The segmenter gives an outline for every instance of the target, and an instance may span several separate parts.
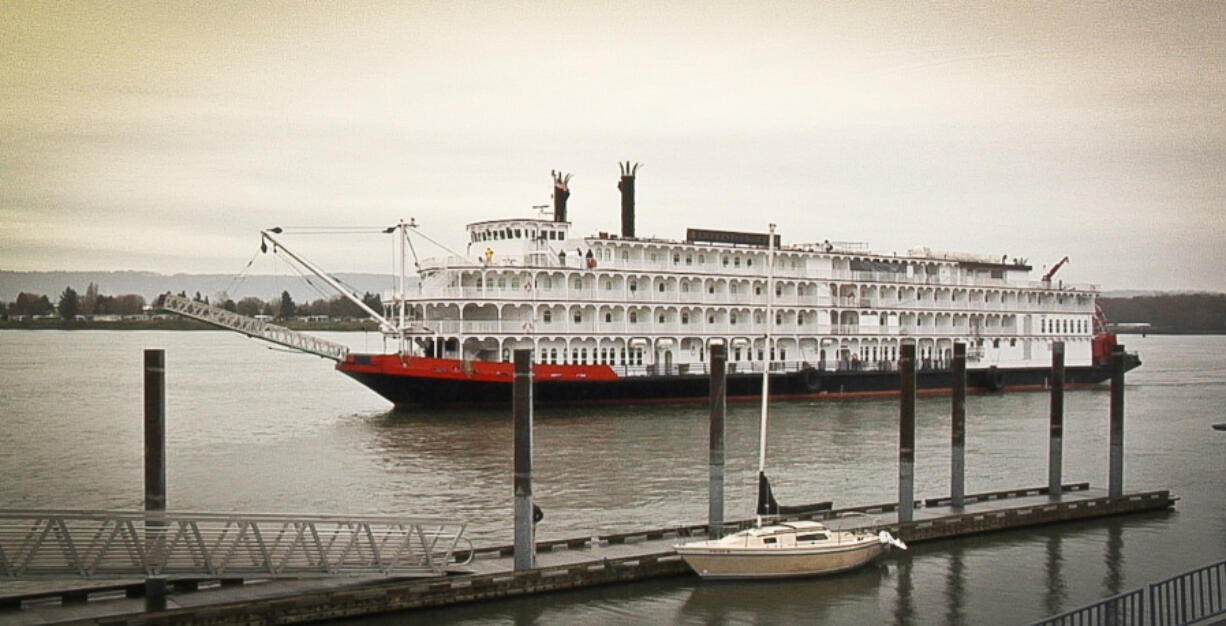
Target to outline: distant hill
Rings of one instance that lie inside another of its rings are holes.
[[[267,300],[288,291],[296,302],[309,302],[320,298],[328,299],[336,295],[326,284],[314,277],[311,284],[297,276],[251,275],[237,282],[233,275],[215,274],[176,274],[170,275],[140,271],[97,272],[74,271],[27,272],[0,270],[0,301],[13,302],[21,292],[45,295],[54,303],[68,286],[83,294],[90,282],[97,284],[100,293],[107,295],[138,294],[151,302],[155,296],[168,291],[176,293],[184,291],[190,296],[197,292],[212,299],[224,289],[234,301],[250,295]],[[340,273],[334,276],[360,293],[368,292],[379,294],[396,286],[391,274]]]
[[[1212,333],[1226,333],[1226,293],[1176,293],[1122,298],[1099,297],[1098,303],[1109,321],[1117,323],[1150,323],[1150,333],[1184,333],[1189,334]]]

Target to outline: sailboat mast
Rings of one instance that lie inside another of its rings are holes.
[[[772,223],[769,228],[768,248],[769,252],[766,318],[767,329],[764,341],[765,358],[763,364],[761,403],[759,474],[765,473],[766,448],[766,439],[768,412],[769,372],[773,356],[771,345],[774,318],[773,311],[773,276],[775,260],[775,253],[774,246],[776,225]]]

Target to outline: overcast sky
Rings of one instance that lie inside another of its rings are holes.
[[[618,160],[639,160],[637,234],[682,239],[686,226],[763,231],[774,221],[786,242],[851,240],[890,254],[916,246],[1028,258],[1037,271],[1069,255],[1060,278],[1115,289],[1226,289],[1226,2],[874,3],[454,2],[0,2],[0,269],[239,273],[258,248],[258,229],[273,226],[384,226],[414,216],[428,235],[462,249],[464,223],[533,214],[532,205],[550,203],[550,169],[572,172],[569,214],[577,234],[619,230]],[[286,240],[332,272],[391,270],[388,238]],[[262,259],[255,267],[264,273],[285,267]]]

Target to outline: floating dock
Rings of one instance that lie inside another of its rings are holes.
[[[206,622],[212,624],[271,624],[356,617],[627,582],[670,576],[693,575],[671,546],[707,535],[706,524],[594,537],[536,542],[535,567],[516,572],[512,545],[474,549],[471,562],[437,578],[396,579],[381,577],[343,578],[284,581],[171,579],[166,611],[145,611],[144,580],[116,581],[51,590],[43,589],[26,593],[0,593],[0,622],[7,624],[44,624],[69,622],[84,624],[179,624]],[[783,516],[785,520],[816,519],[843,528],[868,527],[887,530],[910,544],[1090,519],[1166,510],[1178,500],[1166,490],[1109,495],[1106,490],[1089,488],[1088,483],[1066,484],[1058,497],[1049,496],[1047,487],[967,494],[961,508],[951,506],[949,497],[915,501],[912,521],[898,522],[898,503],[852,507],[804,516]],[[726,533],[752,524],[751,520],[724,523]]]

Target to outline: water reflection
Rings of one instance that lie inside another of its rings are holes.
[[[948,557],[946,581],[946,613],[945,620],[947,624],[960,624],[965,622],[963,603],[965,589],[964,556],[964,549],[960,543],[953,543],[948,550]]]
[[[707,624],[740,624],[754,621],[764,607],[769,607],[780,623],[819,623],[839,621],[845,616],[846,608],[877,594],[879,587],[889,575],[889,566],[884,563],[876,563],[867,567],[842,574],[818,578],[763,581],[701,581],[693,586],[682,608],[686,621]]]
[[[1124,563],[1123,550],[1124,545],[1122,524],[1117,521],[1111,521],[1107,527],[1108,535],[1106,544],[1105,559],[1106,572],[1103,583],[1105,590],[1104,596],[1116,595],[1122,592]]]
[[[1046,592],[1044,596],[1044,608],[1048,614],[1055,614],[1062,611],[1066,604],[1068,592],[1063,576],[1063,569],[1062,540],[1060,534],[1053,532],[1047,535],[1045,543],[1045,552]]]
[[[897,593],[894,614],[894,623],[901,626],[905,626],[915,623],[915,608],[912,596],[913,589],[912,572],[912,558],[904,558],[898,563],[897,572]]]

